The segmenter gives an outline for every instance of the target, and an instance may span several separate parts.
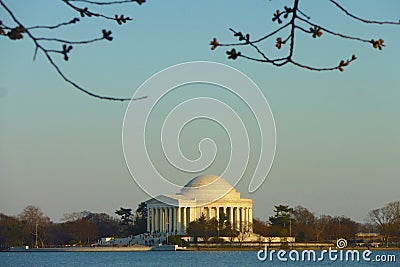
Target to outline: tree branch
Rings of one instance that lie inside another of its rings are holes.
[[[363,42],[370,43],[370,40],[363,39],[361,38],[348,35],[346,35],[336,32],[330,30],[326,28],[311,22],[311,21],[303,19],[303,18],[298,17],[298,19],[314,27],[318,27],[325,32],[326,32],[332,35],[345,39],[353,40]]]
[[[37,29],[47,29],[52,30],[78,22],[80,20],[76,18],[68,22],[64,22],[53,26],[39,26],[25,27],[22,23],[2,0],[0,0],[0,6],[6,11],[17,26],[16,28],[6,27],[4,24],[0,23],[0,34],[8,37],[9,39],[14,40],[22,39],[25,34],[31,39],[35,47],[34,60],[39,50],[43,53],[45,57],[50,64],[62,78],[63,80],[71,85],[78,90],[90,96],[100,99],[115,101],[129,101],[145,99],[147,96],[135,98],[126,98],[106,96],[97,94],[85,88],[67,77],[51,56],[52,53],[63,55],[66,62],[69,58],[68,55],[72,49],[71,44],[76,44],[78,45],[87,44],[103,40],[111,41],[114,37],[111,37],[111,31],[102,30],[103,37],[96,38],[89,40],[73,41],[55,38],[41,37],[37,37],[30,31]],[[49,49],[42,45],[40,41],[50,41],[63,43],[62,50]],[[119,20],[124,19],[129,20],[123,16],[112,20]],[[105,16],[100,15],[101,17],[109,19]],[[65,2],[68,4],[68,0],[62,0]],[[3,31],[8,29],[8,32]],[[145,1],[139,1],[143,3]],[[110,2],[109,4],[114,4]]]
[[[73,19],[67,22],[60,23],[56,25],[50,26],[39,26],[27,27],[28,30],[41,29],[49,29],[51,30],[59,28],[63,26],[65,26],[69,25],[74,24],[80,21],[79,18],[73,18]]]
[[[249,55],[245,55],[233,48],[226,52],[229,59],[235,60],[240,57],[248,60],[271,64],[278,67],[288,64],[292,64],[298,67],[314,71],[324,71],[337,70],[342,71],[352,62],[358,58],[354,55],[349,60],[341,60],[338,65],[331,67],[317,67],[311,66],[298,62],[293,59],[295,46],[295,37],[296,31],[306,34],[311,35],[314,39],[323,36],[323,31],[339,38],[372,44],[373,48],[382,50],[384,46],[384,40],[381,38],[377,40],[373,39],[369,40],[354,36],[336,32],[312,22],[311,17],[299,9],[300,0],[293,0],[293,7],[284,6],[283,10],[277,10],[273,15],[272,21],[283,25],[283,21],[290,18],[288,22],[274,31],[256,40],[251,40],[249,34],[245,35],[239,32],[229,29],[233,32],[233,36],[239,39],[239,43],[220,43],[215,37],[210,43],[212,51],[218,47],[231,46],[229,47],[242,46],[249,46],[253,48],[255,53],[260,57],[254,57]],[[266,41],[276,35],[285,28],[290,28],[290,33],[285,39],[279,36],[276,40],[275,48],[280,49],[289,43],[288,54],[286,57],[276,58],[271,58],[267,57],[266,52],[259,47],[259,43]],[[400,25],[400,22],[376,21],[363,19],[352,14],[334,0],[327,0],[331,2],[353,19],[372,24],[387,24]],[[312,27],[308,30],[297,23],[312,25]]]
[[[125,23],[128,21],[133,20],[129,17],[124,17],[124,15],[115,15],[115,17],[111,17],[107,15],[105,15],[101,13],[96,13],[89,10],[88,7],[82,8],[76,6],[69,2],[74,2],[70,0],[63,0],[67,6],[71,7],[73,9],[79,13],[81,17],[86,17],[84,16],[91,17],[100,17],[105,19],[110,20],[116,21],[120,25]],[[110,5],[115,4],[115,2],[110,2],[106,3],[105,1],[105,4]],[[79,2],[86,2],[88,1],[82,0]]]
[[[78,41],[71,41],[63,39],[53,38],[39,37],[35,39],[38,41],[50,41],[62,43],[73,44],[88,44],[99,41],[106,39],[103,37],[96,38],[88,40]]]
[[[328,0],[332,3],[338,8],[342,11],[348,16],[356,20],[360,21],[364,23],[371,24],[378,24],[382,25],[387,24],[396,25],[400,25],[400,20],[399,22],[385,21],[376,21],[372,20],[364,19],[360,17],[356,16],[340,5],[340,4],[333,0]]]
[[[146,2],[146,0],[122,0],[118,1],[100,2],[96,1],[82,0],[67,0],[70,2],[82,2],[95,5],[107,5],[122,4],[136,2],[140,5]]]

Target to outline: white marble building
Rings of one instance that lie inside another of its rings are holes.
[[[244,199],[240,197],[240,193],[235,190],[224,178],[212,175],[203,175],[192,179],[183,187],[179,193],[172,195],[162,195],[146,201],[148,210],[147,230],[151,233],[158,232],[184,234],[190,222],[195,220],[204,214],[207,219],[215,217],[219,219],[220,214],[224,213],[228,218],[235,230],[240,230],[244,227],[251,228],[252,222],[252,207],[253,203],[252,199]]]

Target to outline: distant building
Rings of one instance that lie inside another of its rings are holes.
[[[149,233],[159,232],[170,233],[185,234],[187,228],[189,223],[197,219],[204,213],[206,219],[210,219],[214,217],[218,220],[223,212],[228,218],[231,224],[235,230],[240,230],[246,227],[251,229],[253,214],[253,200],[241,198],[240,193],[235,190],[224,178],[213,175],[203,175],[194,178],[187,183],[177,194],[171,195],[161,195],[155,198],[146,201],[148,210],[147,229]]]
[[[356,245],[360,246],[369,245],[376,247],[380,246],[383,240],[383,236],[378,233],[364,233],[360,232],[355,235],[356,243]]]
[[[356,239],[371,240],[382,240],[383,238],[383,236],[378,233],[364,233],[360,232],[355,235]]]

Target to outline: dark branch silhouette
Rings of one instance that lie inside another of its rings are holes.
[[[342,71],[352,62],[358,58],[353,54],[348,60],[340,60],[338,64],[331,67],[315,67],[294,60],[295,35],[297,31],[311,36],[315,39],[322,37],[324,32],[336,37],[348,40],[371,44],[374,48],[382,50],[385,45],[382,38],[367,40],[357,36],[349,35],[334,31],[315,22],[304,12],[299,7],[300,0],[293,0],[293,7],[285,6],[282,10],[278,10],[273,14],[272,21],[280,25],[277,29],[261,37],[253,39],[248,35],[230,28],[233,35],[239,42],[231,43],[220,43],[215,37],[210,43],[212,51],[219,47],[233,47],[227,53],[228,59],[235,60],[240,57],[249,60],[273,65],[279,67],[289,64],[306,69],[316,71],[338,70]],[[95,11],[97,6],[110,6],[128,4],[135,2],[141,6],[146,0],[118,0],[102,1],[80,0],[61,0],[66,6],[78,13],[81,18],[76,17],[68,21],[59,23],[55,25],[42,25],[28,26],[24,24],[4,2],[0,0],[0,7],[4,9],[11,19],[13,26],[0,22],[0,35],[13,41],[22,39],[26,35],[34,44],[34,60],[40,51],[63,79],[77,89],[91,96],[101,99],[120,101],[136,100],[146,98],[145,96],[133,99],[98,95],[90,90],[81,86],[66,75],[55,61],[53,56],[60,55],[65,61],[69,60],[72,49],[77,46],[90,44],[101,41],[113,41],[112,31],[103,29],[100,36],[82,40],[72,40],[52,37],[51,33],[57,29],[79,23],[81,19],[96,18],[113,21],[120,25],[127,23],[133,19],[122,14],[111,15]],[[387,25],[400,25],[400,22],[368,20],[355,15],[335,0],[326,0],[349,17],[357,21],[368,24]],[[263,50],[260,46],[263,42],[276,37],[275,49],[287,48],[287,56],[274,58],[268,55],[268,51]],[[237,50],[237,47],[248,46],[255,50],[255,55],[249,55]],[[44,36],[37,36],[36,30],[45,30],[49,30],[49,34]],[[62,47],[58,50],[48,45],[58,43]]]
[[[112,32],[103,29],[100,36],[86,40],[73,40],[54,38],[50,36],[37,36],[34,30],[43,29],[54,30],[80,22],[80,18],[74,18],[69,21],[60,23],[56,25],[46,26],[39,26],[39,25],[27,27],[19,20],[11,9],[5,4],[3,0],[0,0],[0,5],[8,14],[15,25],[13,27],[6,25],[0,20],[0,35],[10,39],[11,40],[18,40],[23,39],[26,35],[33,43],[35,48],[33,60],[36,58],[38,51],[42,52],[50,64],[63,79],[63,80],[82,92],[90,96],[100,99],[116,101],[127,101],[144,99],[146,96],[135,98],[124,98],[99,95],[84,87],[75,82],[66,75],[55,61],[53,57],[54,54],[58,54],[62,56],[65,61],[68,61],[74,44],[75,46],[90,44],[104,40],[109,41],[113,41]],[[146,1],[144,0],[132,0],[103,2],[79,0],[62,0],[67,6],[79,13],[82,18],[87,17],[98,17],[103,19],[115,21],[120,25],[132,20],[130,17],[126,17],[123,15],[116,15],[113,17],[100,13],[94,12],[87,7],[79,7],[71,2],[79,2],[91,5],[111,5],[136,2],[140,5]],[[61,50],[50,49],[46,44],[50,42],[61,44]]]
[[[283,66],[287,64],[292,64],[298,67],[314,71],[322,71],[337,70],[341,71],[357,58],[354,54],[348,60],[340,60],[338,64],[331,67],[316,67],[298,62],[294,59],[295,35],[296,31],[300,31],[301,33],[310,35],[315,39],[321,37],[324,32],[339,38],[366,43],[372,44],[373,48],[382,50],[384,46],[384,40],[380,38],[376,40],[374,39],[368,40],[356,36],[343,34],[322,26],[312,21],[310,16],[306,15],[299,7],[300,0],[293,0],[293,7],[284,6],[283,10],[278,10],[273,14],[272,21],[278,23],[279,25],[283,24],[284,20],[288,20],[288,22],[282,26],[260,38],[252,40],[249,34],[244,34],[231,28],[230,30],[239,41],[235,43],[220,43],[215,37],[210,43],[212,51],[219,47],[234,47],[226,52],[228,59],[235,60],[240,57],[253,61],[258,62],[271,64],[277,67]],[[266,51],[263,50],[258,46],[264,41],[272,38],[276,36],[276,41],[275,45],[276,49],[280,49],[288,44],[287,55],[283,57],[275,58],[269,57]],[[364,19],[353,14],[336,1],[332,0],[327,0],[351,18],[368,24],[389,25],[400,25],[400,22],[378,21]],[[248,46],[254,49],[255,56],[244,54],[236,49],[240,46]],[[285,36],[279,35],[285,28],[289,33]]]
[[[69,0],[69,2],[82,2],[95,5],[105,5],[122,4],[127,3],[136,2],[140,5],[146,2],[145,0],[125,0],[115,1],[101,2],[97,1],[79,0]]]
[[[337,2],[333,0],[328,0],[341,10],[347,15],[354,19],[355,19],[364,23],[371,24],[381,24],[381,25],[385,24],[400,25],[400,20],[399,22],[381,21],[376,21],[364,19],[354,15],[354,14],[351,13]]]

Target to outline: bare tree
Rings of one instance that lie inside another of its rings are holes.
[[[296,240],[300,242],[304,242],[308,240],[314,236],[314,225],[317,219],[314,214],[307,209],[307,208],[300,206],[296,206],[293,211],[294,222],[295,222],[292,228],[293,228],[293,235],[296,236]]]
[[[147,97],[131,98],[126,98],[105,96],[97,94],[90,90],[80,85],[67,76],[62,70],[56,60],[55,55],[61,56],[66,61],[68,61],[73,47],[95,43],[101,41],[112,41],[113,39],[111,30],[102,29],[99,36],[83,40],[78,40],[62,39],[54,37],[59,29],[77,24],[83,19],[100,19],[109,21],[113,21],[120,25],[124,24],[133,19],[122,14],[113,16],[95,10],[98,6],[109,7],[105,12],[112,13],[109,9],[113,6],[129,3],[137,2],[140,6],[146,0],[121,0],[101,1],[79,0],[62,0],[67,8],[74,10],[79,16],[66,21],[61,22],[55,25],[36,25],[30,26],[26,25],[10,7],[6,4],[4,0],[0,0],[0,7],[9,15],[10,21],[10,25],[0,20],[0,35],[13,41],[21,40],[25,36],[32,41],[34,48],[34,54],[33,59],[35,60],[37,53],[41,52],[50,64],[62,78],[63,80],[82,92],[93,97],[101,99],[117,101],[128,101],[142,99]],[[38,30],[43,34],[43,30],[47,30],[48,33],[44,35],[37,34]]]
[[[34,246],[38,248],[38,242],[41,242],[43,248],[47,234],[46,232],[46,228],[50,222],[50,218],[44,215],[40,208],[30,205],[25,207],[19,217],[22,222],[25,232],[34,237]]]
[[[385,46],[383,38],[366,39],[338,32],[322,26],[318,23],[313,21],[311,17],[300,7],[300,0],[293,0],[292,7],[285,6],[280,10],[276,10],[272,17],[272,22],[279,24],[277,29],[263,36],[254,38],[250,34],[246,34],[231,28],[230,30],[235,38],[238,38],[238,42],[232,43],[225,43],[219,42],[216,37],[210,43],[212,51],[219,47],[234,47],[226,53],[229,59],[235,60],[239,57],[253,61],[270,64],[279,67],[290,64],[306,69],[316,71],[320,71],[337,70],[341,71],[357,58],[354,54],[348,60],[340,60],[339,64],[329,67],[316,67],[301,63],[294,58],[294,50],[296,42],[295,34],[298,32],[309,35],[314,39],[320,38],[325,33],[347,40],[370,44],[374,48],[381,50]],[[400,21],[396,22],[390,21],[376,21],[362,18],[355,15],[335,0],[326,0],[349,17],[355,20],[366,24],[389,25],[400,25]],[[287,48],[287,55],[275,58],[268,55],[268,51],[262,49],[261,44],[276,37],[275,48],[278,49]],[[245,46],[250,47],[254,50],[255,56],[245,54],[237,50],[238,46]]]
[[[258,218],[254,218],[253,221],[253,232],[257,234],[259,234],[263,236],[267,236],[268,234],[268,226],[267,222],[265,222],[261,220]]]
[[[400,226],[400,201],[396,201],[388,204],[388,205],[390,209],[393,214],[394,218],[394,222]]]
[[[79,212],[65,213],[63,216],[62,221],[69,222],[79,220],[84,218],[90,214],[91,212],[86,210],[85,211]]]
[[[89,244],[91,240],[92,240],[97,237],[98,233],[98,230],[96,225],[92,222],[85,218],[81,218],[76,220],[67,222],[66,225],[69,232],[80,245],[84,244],[85,243]]]
[[[321,215],[320,218],[316,219],[314,226],[314,231],[317,243],[319,240],[320,242],[321,235],[322,235],[332,219],[332,217],[327,215]]]
[[[316,219],[315,215],[306,208],[299,205],[300,206],[296,206],[293,211],[294,220],[298,223],[304,224],[307,225],[312,225],[314,224]]]
[[[252,226],[250,223],[247,225],[242,225],[241,229],[238,231],[237,236],[238,241],[240,245],[241,248],[242,246],[244,241],[245,241],[251,236],[252,230],[251,232]]]
[[[369,212],[368,216],[368,220],[373,224],[377,225],[381,233],[384,237],[386,242],[386,247],[388,247],[390,238],[395,234],[396,230],[399,231],[400,221],[400,201],[395,201],[388,204],[381,208],[375,209]]]

